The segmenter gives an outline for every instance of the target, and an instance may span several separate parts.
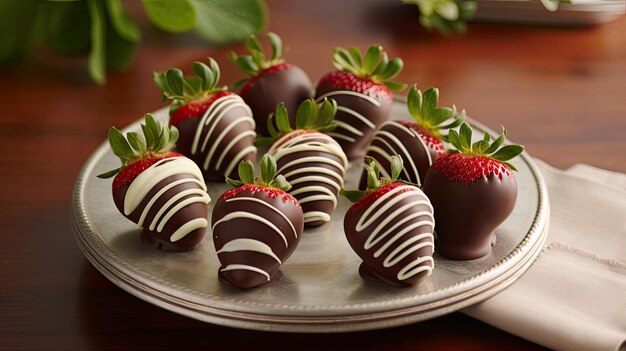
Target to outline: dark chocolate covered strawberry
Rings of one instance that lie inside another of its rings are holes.
[[[261,176],[255,178],[253,164],[249,161],[241,162],[238,166],[240,181],[226,180],[234,188],[221,195],[214,206],[211,218],[214,244],[220,263],[219,276],[237,287],[250,288],[268,285],[279,280],[282,275],[278,268],[292,254],[300,240],[303,229],[304,220],[302,210],[295,198],[284,191],[290,187],[283,176],[275,177],[277,169],[275,161],[270,155],[264,155],[260,162]]]
[[[439,93],[437,88],[429,88],[423,93],[414,86],[409,91],[407,103],[409,112],[415,120],[414,122],[404,121],[387,121],[376,131],[372,140],[367,148],[367,155],[375,159],[381,166],[381,170],[388,169],[391,157],[398,154],[403,158],[404,166],[400,175],[400,179],[419,184],[423,183],[427,171],[434,160],[445,152],[443,141],[446,137],[442,131],[457,127],[463,122],[464,111],[457,115],[455,108],[438,107]],[[360,189],[366,188],[366,172],[362,173],[360,184]]]
[[[269,135],[267,128],[267,118],[274,110],[278,103],[284,103],[289,111],[294,111],[301,102],[313,96],[313,86],[311,80],[301,68],[285,61],[282,57],[282,42],[279,36],[270,32],[267,37],[272,49],[271,58],[266,59],[262,45],[254,34],[247,40],[246,46],[251,55],[238,55],[231,51],[230,58],[240,70],[250,76],[235,83],[236,86],[243,85],[240,92],[241,96],[251,108],[257,124],[257,130],[260,135]],[[295,116],[290,117],[291,126],[295,126]]]
[[[442,255],[452,259],[475,259],[488,255],[495,240],[494,230],[509,216],[515,206],[517,195],[517,183],[512,171],[516,170],[508,161],[521,153],[524,148],[519,145],[509,145],[502,147],[506,133],[504,129],[502,134],[492,142],[491,137],[486,131],[482,140],[471,143],[473,129],[466,123],[462,123],[459,133],[451,130],[447,138],[457,150],[449,152],[439,157],[433,164],[427,174],[422,188],[430,199],[435,210],[435,217],[437,222],[438,250]]]
[[[292,129],[289,124],[288,113],[284,104],[279,104],[274,115],[269,121],[268,126],[273,137],[259,139],[260,144],[272,142],[272,145],[268,152],[276,158],[279,173],[283,174],[292,187],[289,193],[295,197],[302,206],[304,213],[304,221],[307,226],[318,226],[331,220],[331,215],[337,203],[337,195],[344,182],[344,176],[349,164],[347,158],[339,144],[324,132],[332,131],[335,127],[333,120],[337,107],[335,101],[331,99],[325,99],[320,106],[311,98],[301,103],[296,112],[296,130]]]
[[[356,201],[348,210],[344,218],[344,231],[350,245],[363,261],[358,271],[363,278],[377,280],[396,286],[408,286],[417,284],[423,278],[431,274],[434,264],[432,256],[434,251],[434,241],[433,232],[435,224],[432,206],[427,196],[415,185],[397,180],[402,170],[402,159],[393,155],[390,164],[391,178],[380,178],[378,164],[371,157],[366,157],[368,180],[367,191],[341,191],[352,201]]]
[[[336,47],[333,58],[333,63],[337,71],[330,72],[321,78],[316,89],[316,98],[318,102],[327,97],[335,99],[338,105],[338,112],[336,117],[337,129],[330,134],[341,145],[349,159],[359,159],[365,154],[365,150],[375,130],[384,122],[388,120],[393,100],[391,90],[403,90],[406,85],[393,82],[392,79],[399,74],[403,66],[403,61],[399,58],[394,58],[390,61],[380,45],[373,45],[367,51],[364,58],[358,48],[345,49]]]
[[[126,137],[114,127],[110,129],[108,139],[113,152],[123,162],[121,167],[97,176],[101,178],[109,178],[115,176],[112,186],[113,199],[116,206],[121,213],[142,228],[141,240],[150,246],[168,251],[185,251],[191,249],[199,243],[206,233],[209,196],[200,170],[194,162],[178,153],[170,152],[179,137],[176,127],[167,127],[148,113],[145,117],[145,125],[142,125],[143,135],[135,132],[129,132]]]
[[[206,180],[222,181],[227,177],[236,177],[236,167],[241,160],[254,160],[256,156],[256,148],[253,144],[256,136],[252,112],[240,96],[226,90],[227,88],[217,86],[220,76],[219,66],[214,59],[209,58],[209,66],[201,62],[194,62],[192,67],[195,75],[184,77],[181,69],[173,68],[165,72],[155,72],[154,79],[163,93],[164,98],[174,101],[170,107],[170,125],[177,127],[181,135],[175,150],[189,157],[202,169]]]

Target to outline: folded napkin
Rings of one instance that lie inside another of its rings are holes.
[[[583,165],[577,165],[565,171],[555,169],[540,161],[537,162],[548,186],[551,207],[549,232],[544,249],[530,268],[514,284],[492,298],[463,310],[466,314],[506,331],[550,348],[561,350],[626,350],[626,175]]]

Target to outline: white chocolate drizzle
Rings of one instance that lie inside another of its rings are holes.
[[[398,128],[401,132],[406,133],[417,140],[427,157],[429,167],[433,161],[427,145],[417,132],[406,126],[396,121],[387,121],[377,130],[372,141],[366,150],[368,155],[378,159],[377,154],[384,159],[390,162],[391,156],[400,155],[404,162],[403,168],[402,172],[405,176],[404,180],[411,182],[421,184],[423,180],[417,168],[417,165],[410,152],[402,141],[386,129],[391,127]],[[372,144],[376,141],[382,143],[384,148]],[[385,177],[389,176],[386,172],[382,172]]]
[[[297,135],[293,138],[291,134],[285,135],[273,144],[268,153],[274,156],[278,165],[277,174],[282,174],[292,186],[290,194],[296,198],[303,207],[305,224],[318,221],[325,222],[330,221],[330,215],[321,211],[308,209],[305,204],[318,201],[329,201],[335,209],[337,202],[337,194],[343,185],[343,177],[349,164],[345,154],[337,142],[327,135],[316,132]],[[320,152],[317,156],[307,156],[297,157],[299,153],[308,153],[311,152]],[[294,155],[289,162],[282,159]],[[329,168],[321,167],[320,164],[333,166]],[[335,158],[340,159],[339,163]]]
[[[148,230],[161,232],[169,220],[176,216],[179,211],[185,207],[197,203],[208,204],[211,200],[209,196],[200,170],[194,162],[185,157],[172,157],[162,159],[156,162],[137,176],[130,184],[124,198],[124,212],[127,216],[137,209],[146,196],[158,184],[167,178],[176,175],[185,174],[186,178],[175,180],[165,185],[151,197],[146,205],[142,210],[138,223],[139,227],[144,227],[144,223],[149,212],[159,199],[168,191],[179,185],[190,183],[196,186],[179,192],[170,198],[160,207],[148,226]],[[180,226],[170,237],[171,242],[178,241],[196,229],[208,227],[208,222],[206,218],[193,218]]]
[[[202,167],[203,170],[208,171],[210,163],[214,161],[214,170],[218,171],[223,163],[225,155],[236,146],[238,142],[248,137],[257,137],[254,131],[255,123],[252,117],[252,111],[239,95],[231,94],[220,97],[215,100],[206,111],[200,120],[194,137],[191,149],[191,154],[195,155],[198,151],[206,154]],[[251,129],[234,137],[226,146],[223,150],[219,150],[219,158],[216,154],[217,148],[227,136],[230,131],[241,123],[250,123]],[[255,146],[247,146],[242,150],[233,158],[224,172],[224,176],[229,176],[237,163],[249,152],[256,152]],[[222,130],[216,130],[217,126],[225,115],[230,111],[237,108],[243,109],[244,113],[238,116]],[[218,134],[209,149],[208,142],[214,134]],[[203,139],[200,145],[202,134],[208,126],[208,130]],[[217,161],[213,160],[218,157]]]
[[[361,216],[356,225],[356,231],[359,232],[376,225],[364,243],[364,249],[368,250],[380,243],[383,239],[387,239],[384,244],[372,255],[377,258],[390,249],[394,243],[401,241],[392,251],[388,253],[383,262],[383,266],[387,268],[394,266],[414,252],[424,247],[431,247],[431,256],[422,256],[410,262],[397,273],[397,280],[405,280],[421,272],[427,271],[428,276],[432,271],[434,263],[432,256],[434,249],[434,238],[433,234],[434,226],[433,208],[428,199],[419,189],[412,186],[403,185],[392,189],[373,202]],[[430,226],[430,231],[403,240],[404,236],[423,226]],[[397,204],[406,200],[410,201],[396,208],[393,212],[383,219],[380,217]],[[406,215],[406,211],[417,206],[425,206],[429,210],[420,211]],[[391,227],[382,233],[383,228],[391,223],[396,223]]]
[[[334,119],[337,127],[334,132],[328,133],[331,137],[353,143],[359,138],[365,136],[362,131],[350,124],[338,119]],[[325,99],[323,98],[345,95],[354,96],[363,99],[368,102],[377,107],[381,106],[381,104],[377,99],[362,93],[349,90],[336,90],[323,94],[315,100],[319,103]],[[348,107],[339,105],[337,108],[338,111],[343,112],[358,119],[363,124],[368,128],[375,129],[376,125],[370,121],[367,117],[356,111]]]

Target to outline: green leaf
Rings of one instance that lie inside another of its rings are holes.
[[[391,180],[393,181],[397,180],[401,173],[403,169],[403,162],[401,157],[397,156],[392,156],[391,159],[391,166],[390,164],[391,172]]]
[[[403,63],[402,59],[398,58],[395,58],[390,61],[389,62],[384,72],[380,74],[379,73],[379,78],[383,80],[384,81],[392,79],[395,77],[399,74],[403,67]]]
[[[284,191],[288,191],[290,190],[292,186],[291,186],[283,175],[278,175],[270,184],[271,187],[279,189]]]
[[[197,22],[195,29],[201,37],[212,43],[219,44],[224,44],[244,40],[251,34],[258,32],[265,26],[267,17],[267,11],[263,1],[259,0],[194,0],[192,3],[198,16],[201,20]]]
[[[167,80],[165,72],[159,72],[155,71],[154,73],[153,71],[153,79],[156,84],[163,93],[165,97],[170,98],[172,98],[172,92],[171,92],[167,83]]]
[[[335,122],[331,122],[331,123],[327,125],[322,127],[318,127],[317,130],[318,131],[321,133],[328,133],[333,131],[337,128],[337,124]]]
[[[488,142],[491,140],[491,137],[487,131],[484,131],[483,141]]]
[[[519,155],[520,154],[524,151],[524,147],[519,145],[506,145],[499,150],[495,153],[491,155],[490,156],[490,157],[500,161],[507,161]]]
[[[429,88],[423,93],[422,106],[421,112],[423,116],[429,116],[433,114],[436,107],[438,103],[439,97],[439,92],[437,88]]]
[[[312,99],[306,99],[298,106],[296,114],[296,129],[306,129],[312,125],[314,125],[316,120],[318,116],[319,110],[317,103]]]
[[[169,87],[172,92],[177,95],[181,96],[184,94],[183,81],[183,73],[180,69],[176,68],[172,68],[167,71],[166,75],[166,79]]]
[[[216,60],[215,60],[211,57],[209,57],[209,65],[211,70],[213,74],[213,79],[210,84],[210,88],[214,88],[216,86],[220,79],[221,74],[219,66]]]
[[[225,181],[229,186],[233,188],[237,188],[243,186],[245,183],[239,180],[234,180],[227,177],[226,177]]]
[[[260,147],[268,146],[274,143],[275,139],[274,137],[259,137],[255,139],[254,144],[255,146]]]
[[[260,164],[261,178],[264,183],[269,184],[273,180],[275,175],[276,175],[277,167],[275,159],[269,154],[265,154],[261,159]]]
[[[238,68],[242,70],[248,74],[253,76],[254,75],[260,70],[260,68],[256,63],[252,57],[248,56],[238,56],[235,61],[235,63],[238,67]]]
[[[129,67],[133,58],[136,44],[127,40],[118,34],[109,21],[107,22],[106,33],[106,66],[114,70],[123,71]]]
[[[333,120],[336,114],[337,108],[337,104],[335,100],[331,98],[332,99],[325,98],[320,107],[317,120],[315,124],[316,129],[322,128],[328,126]],[[337,126],[333,126],[333,130],[334,128]]]
[[[131,43],[138,43],[142,37],[138,27],[124,9],[122,4],[122,0],[106,0],[106,3],[110,21],[117,34],[122,38]]]
[[[246,45],[247,49],[251,52],[255,51],[259,52],[263,52],[263,49],[262,45],[256,36],[257,35],[251,34],[246,41]]]
[[[485,154],[489,155],[497,151],[504,141],[505,136],[504,135],[500,135],[491,145],[489,148],[485,150]]]
[[[367,183],[368,189],[376,189],[380,188],[380,179],[377,175],[376,177],[376,173],[373,169],[369,168],[368,170],[367,168]]]
[[[155,142],[157,135],[153,135],[155,134],[147,125],[141,124],[142,131],[146,141],[146,147],[151,149]]]
[[[443,2],[437,7],[436,8],[436,12],[444,19],[449,21],[453,21],[458,19],[459,15],[459,8],[455,2]]]
[[[449,141],[457,150],[462,151],[463,149],[463,147],[460,140],[459,134],[454,130],[450,130],[448,135],[447,136],[447,137]]]
[[[287,110],[283,102],[282,102],[277,105],[274,117],[276,124],[276,126],[280,132],[284,134],[292,131],[290,124]]]
[[[385,81],[382,83],[390,89],[396,91],[401,91],[405,89],[407,85],[402,83],[399,83],[391,81]]]
[[[14,60],[28,53],[40,40],[45,34],[47,30],[45,23],[49,13],[44,5],[49,5],[38,0],[23,0],[15,1],[5,0],[0,2],[0,63]],[[85,32],[80,34],[87,38],[87,44],[89,40],[89,26],[87,25]],[[88,44],[84,51],[88,52]]]
[[[113,127],[109,131],[108,136],[108,140],[110,144],[112,150],[114,154],[123,159],[129,159],[136,155],[132,150],[128,142],[124,136],[119,130]]]
[[[456,119],[449,123],[439,127],[437,128],[445,130],[455,128],[461,125],[464,121],[464,119],[462,118],[456,118]]]
[[[471,146],[472,134],[472,130],[468,123],[463,123],[460,128],[459,133],[461,145],[465,149],[461,151],[468,150],[469,150]]]
[[[213,73],[205,63],[196,61],[192,65],[192,69],[196,76],[200,78],[202,82],[202,89],[205,90],[212,88],[211,84],[214,80]]]
[[[88,2],[82,1],[78,2],[41,2],[40,9],[46,13],[42,18],[43,33],[44,39],[49,49],[55,54],[76,55],[88,53],[90,49],[92,21]],[[100,16],[104,16],[104,9],[97,5]],[[3,17],[2,21],[8,20]]]
[[[518,170],[515,166],[508,162],[504,161],[503,163],[506,165],[514,171],[516,171],[517,173]]]
[[[144,0],[143,3],[145,9],[148,17],[155,26],[165,31],[176,33],[180,33],[188,31],[192,29],[196,26],[196,10],[190,0],[171,0],[167,1],[157,0]]]
[[[269,41],[272,49],[272,61],[276,61],[281,59],[282,57],[282,41],[280,37],[276,34],[272,32],[268,32],[267,35]]]
[[[159,142],[159,138],[161,134],[161,126],[160,122],[156,120],[152,114],[147,114],[144,116],[146,128],[149,130],[150,135],[146,134],[144,129],[144,134],[146,138],[147,148],[155,149]]]
[[[486,141],[484,140],[480,140],[472,144],[472,151],[479,154],[483,154],[485,150],[489,148],[490,144]]]
[[[121,169],[121,167],[110,171],[97,175],[97,177],[103,179],[107,179],[112,177],[116,175]]]
[[[417,89],[416,85],[413,85],[408,92],[407,103],[408,108],[410,115],[414,117],[418,122],[422,122],[423,118],[421,113],[422,101],[422,95],[421,91]]]
[[[353,61],[355,65],[356,68],[357,66],[360,72],[363,66],[362,57],[361,51],[358,48],[354,47],[350,47],[348,50]]]
[[[451,118],[455,115],[455,111],[450,108],[445,107],[441,108],[436,108],[433,113],[429,116],[430,118],[430,123],[434,126],[436,126]]]
[[[382,51],[382,47],[379,45],[372,45],[367,51],[365,58],[365,70],[367,74],[369,74],[373,72],[376,68],[379,62],[380,52]]]
[[[239,163],[238,167],[238,171],[239,177],[244,184],[254,184],[254,167],[251,161],[249,160],[242,161]]]
[[[106,55],[105,50],[105,34],[104,11],[103,4],[96,0],[87,0],[88,7],[91,20],[91,48],[88,59],[88,68],[91,78],[98,84],[103,85],[106,81],[106,74],[105,69],[106,65],[105,60]]]
[[[171,145],[172,146],[167,148],[169,149],[173,148],[176,144],[179,138],[180,134],[178,129],[174,126],[170,126],[169,131],[169,142]]]
[[[357,63],[352,56],[349,51],[343,48],[334,48],[333,62],[334,66],[339,70],[348,72],[359,75],[360,73],[360,64]]]
[[[138,133],[134,132],[128,132],[127,135],[128,141],[131,147],[139,153],[143,153],[146,149],[146,143],[144,137]]]
[[[196,96],[200,95],[203,89],[202,83],[203,85],[202,79],[196,76],[187,76],[183,78],[184,80],[184,91],[186,95],[191,96]]]
[[[389,61],[388,55],[387,53],[383,51],[382,54],[382,58],[380,59],[378,64],[376,68],[372,73],[371,71],[371,76],[378,76],[387,69],[387,68]]]
[[[340,195],[344,196],[345,197],[352,202],[355,202],[362,198],[366,193],[365,191],[353,190],[346,190],[342,188],[340,191]]]

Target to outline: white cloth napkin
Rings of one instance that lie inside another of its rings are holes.
[[[466,314],[506,331],[550,348],[561,350],[626,350],[626,174],[612,172],[585,165],[577,165],[565,171],[552,168],[543,162],[537,161],[548,186],[551,208],[549,232],[545,247],[528,271],[514,284],[492,298],[463,310]]]

